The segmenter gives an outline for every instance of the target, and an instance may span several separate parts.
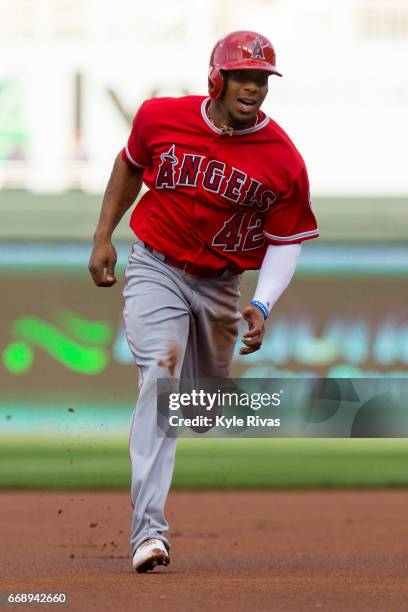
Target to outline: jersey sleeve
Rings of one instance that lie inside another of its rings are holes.
[[[287,193],[280,197],[276,204],[272,205],[265,217],[264,234],[267,240],[272,244],[292,244],[319,237],[319,231],[313,211],[311,207],[309,181],[306,168],[304,164],[292,182]]]
[[[146,128],[146,122],[148,113],[149,112],[145,101],[139,109],[133,120],[131,132],[127,142],[125,146],[122,150],[122,157],[130,166],[140,168],[145,168],[150,165],[151,157],[147,141]]]

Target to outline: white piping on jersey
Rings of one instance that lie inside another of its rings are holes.
[[[224,134],[225,130],[218,128],[212,123],[207,115],[206,108],[207,104],[211,99],[208,97],[204,99],[201,105],[201,113],[204,120],[207,125],[214,131],[219,134]],[[265,118],[259,123],[249,128],[239,130],[233,129],[232,136],[237,135],[243,135],[255,132],[263,128],[269,121],[269,117],[265,115]]]
[[[137,167],[145,169],[145,166],[142,165],[134,160],[131,155],[128,148],[128,143],[126,143],[125,148],[126,153],[130,161]]]
[[[282,236],[273,235],[265,231],[264,230],[264,235],[268,238],[284,242],[298,239],[299,238],[304,238],[314,236],[318,236],[319,234],[319,229],[317,228],[314,230],[303,232],[289,236],[284,237]]]

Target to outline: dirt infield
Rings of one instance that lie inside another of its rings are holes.
[[[128,549],[129,499],[125,493],[70,493],[4,492],[0,494],[0,523],[1,549],[0,592],[66,593],[69,601],[65,606],[51,605],[10,606],[2,602],[6,609],[22,609],[121,610],[248,610],[253,607],[257,610],[408,610],[408,491],[364,491],[306,492],[221,492],[171,493],[167,507],[167,517],[173,529],[169,536],[172,544],[171,565],[146,575],[133,573]]]

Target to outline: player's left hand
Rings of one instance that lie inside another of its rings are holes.
[[[240,349],[240,354],[244,355],[252,353],[260,349],[264,338],[265,330],[264,318],[262,313],[259,309],[252,305],[247,305],[242,311],[242,315],[248,324],[248,331],[242,335],[242,342],[246,346]]]

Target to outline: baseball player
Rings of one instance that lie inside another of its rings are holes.
[[[237,31],[217,41],[211,55],[209,77],[209,96],[188,96],[177,98],[155,98],[145,101],[136,113],[127,144],[116,158],[104,198],[89,266],[95,285],[109,287],[115,284],[116,252],[111,240],[113,232],[125,212],[135,202],[144,181],[148,189],[132,212],[130,224],[139,240],[133,244],[125,273],[124,318],[128,342],[139,371],[139,395],[130,430],[129,446],[132,468],[131,496],[133,511],[131,530],[131,545],[134,568],[141,573],[169,563],[170,545],[165,533],[169,528],[164,516],[164,507],[172,477],[177,439],[157,436],[157,377],[228,378],[239,321],[243,316],[249,328],[242,337],[241,354],[249,354],[261,348],[269,312],[291,280],[301,249],[301,241],[318,237],[316,221],[310,205],[308,176],[303,159],[289,138],[276,122],[260,110],[267,93],[269,75],[283,76],[277,71],[274,47],[264,35],[248,31]],[[242,272],[260,268],[254,299],[239,311],[239,289]]]

